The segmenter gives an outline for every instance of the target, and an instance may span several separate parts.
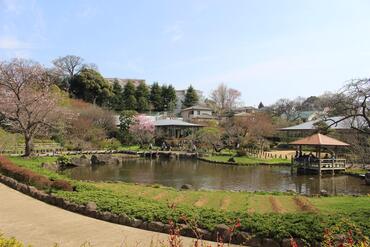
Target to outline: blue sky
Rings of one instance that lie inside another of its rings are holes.
[[[241,91],[244,103],[248,105],[257,105],[260,101],[269,104],[282,97],[294,98],[300,96],[318,95],[324,92],[337,90],[349,79],[369,76],[370,62],[370,1],[366,0],[226,0],[221,1],[215,0],[139,0],[135,1],[91,0],[38,1],[32,0],[0,0],[0,60],[15,57],[26,57],[50,67],[50,61],[57,57],[72,54],[81,56],[88,62],[97,64],[101,73],[106,77],[135,78],[146,79],[148,83],[157,82],[171,84],[180,89],[185,88],[190,84],[203,91],[206,95],[221,82]]]

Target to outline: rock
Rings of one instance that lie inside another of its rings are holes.
[[[370,185],[370,172],[367,172],[365,175],[365,181],[366,185]]]
[[[161,222],[149,222],[147,227],[148,229],[149,230],[157,232],[163,232],[164,230],[164,224]]]
[[[41,164],[41,167],[52,171],[58,171],[59,169],[59,165],[55,163],[45,163],[45,162]]]
[[[139,219],[133,219],[131,222],[131,226],[136,228],[140,228],[141,224],[142,226],[143,221]]]
[[[212,233],[210,231],[203,229],[197,228],[197,231],[196,229],[198,236],[201,238],[199,239],[206,240],[211,240],[212,238]]]
[[[324,190],[320,190],[320,195],[323,196],[329,196],[329,194],[326,190],[322,189]]]
[[[95,202],[88,202],[86,205],[86,210],[91,211],[96,211],[97,210],[97,206]]]
[[[222,239],[224,241],[222,242],[228,243],[231,237],[231,233],[228,226],[224,224],[220,224],[216,226],[214,231],[213,232],[213,239],[216,240],[217,238],[217,237]]]
[[[254,247],[258,247],[262,246],[262,242],[261,238],[255,237],[251,237],[251,238],[245,241],[244,244],[248,246]]]
[[[91,158],[91,164],[94,165],[106,165],[115,164],[117,165],[121,163],[120,159],[111,155],[105,154],[95,155],[94,153]]]
[[[190,184],[185,184],[181,186],[181,189],[186,190],[190,190],[194,187]]]
[[[130,218],[125,214],[123,214],[119,216],[118,223],[124,225],[129,225],[130,221]]]
[[[71,159],[70,161],[70,165],[78,167],[86,167],[91,165],[91,160],[89,159],[84,155],[78,158],[79,157],[76,157]]]
[[[196,237],[194,232],[192,228],[190,226],[186,225],[180,225],[179,231],[180,235],[188,237]]]
[[[110,221],[112,217],[112,213],[108,212],[103,212],[101,215],[101,219],[105,221]]]
[[[235,163],[236,162],[234,158],[235,157],[232,157],[228,159],[228,163],[229,162]]]
[[[285,239],[283,239],[281,243],[281,247],[290,247],[292,246],[291,241],[291,239],[287,238]],[[293,239],[294,241],[298,246],[298,247],[302,247],[307,246],[304,241],[301,240],[303,239],[299,239],[295,238]],[[312,246],[311,244],[310,246]]]
[[[267,247],[280,247],[279,243],[272,239],[268,238],[264,238],[262,241],[262,246]]]

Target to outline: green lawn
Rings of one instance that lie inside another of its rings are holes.
[[[267,164],[272,164],[270,165],[277,164],[290,164],[290,160],[286,159],[275,158],[267,159],[253,157],[249,157],[243,156],[245,157],[234,157],[236,164],[241,165],[262,164],[260,163]],[[219,155],[215,156],[205,157],[203,158],[210,161],[223,162],[228,162],[228,160],[233,156],[217,156]]]

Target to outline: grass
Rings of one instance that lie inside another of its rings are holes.
[[[235,163],[239,165],[244,165],[263,164],[269,164],[273,165],[280,164],[290,164],[290,160],[287,159],[277,158],[266,159],[253,157],[248,157],[245,156],[241,157],[234,157],[234,158],[236,162]],[[233,156],[212,156],[208,157],[204,157],[204,159],[209,161],[224,162],[228,162],[228,160]]]
[[[256,233],[261,236],[279,238],[292,236],[301,237],[311,241],[321,239],[324,228],[330,228],[342,221],[348,223],[341,223],[341,229],[347,230],[355,225],[361,229],[365,235],[370,235],[370,222],[366,219],[370,218],[370,196],[362,196],[308,197],[284,193],[274,193],[262,192],[258,193],[246,192],[216,191],[182,191],[158,185],[143,185],[127,183],[83,182],[71,180],[78,187],[76,192],[57,191],[56,194],[74,202],[84,204],[90,201],[96,202],[99,210],[113,212],[119,214],[125,213],[129,216],[146,220],[155,220],[167,223],[169,219],[179,220],[182,215],[186,215],[189,219],[197,221],[201,227],[212,229],[218,224],[222,223],[231,224],[238,218],[241,220],[242,228]],[[19,157],[9,157],[12,161],[20,166],[28,168],[50,178],[65,178],[65,176],[41,167],[41,162],[52,162],[57,159],[53,157],[23,158]]]
[[[360,175],[364,175],[368,172],[369,172],[368,170],[359,168],[353,168],[349,169],[346,169],[346,173],[349,174]]]

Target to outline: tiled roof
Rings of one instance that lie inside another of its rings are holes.
[[[316,129],[316,128],[314,124],[322,120],[312,120],[314,121],[310,121],[297,125],[279,129],[284,131],[293,130],[311,130]],[[346,119],[330,127],[332,129],[351,129],[351,127],[352,119]],[[341,120],[344,117],[338,116],[336,117],[331,117],[324,120],[325,122],[328,126],[332,124],[337,121]],[[359,122],[363,121],[359,117],[354,124],[356,126],[360,126]]]
[[[173,119],[162,119],[154,122],[154,125],[157,126],[176,126],[193,127],[199,127],[202,125],[194,124],[190,123],[182,121],[183,120]]]
[[[323,135],[318,133],[313,135],[290,143],[290,144],[295,145],[300,145],[319,146],[349,146],[349,144],[343,142],[333,138]]]

